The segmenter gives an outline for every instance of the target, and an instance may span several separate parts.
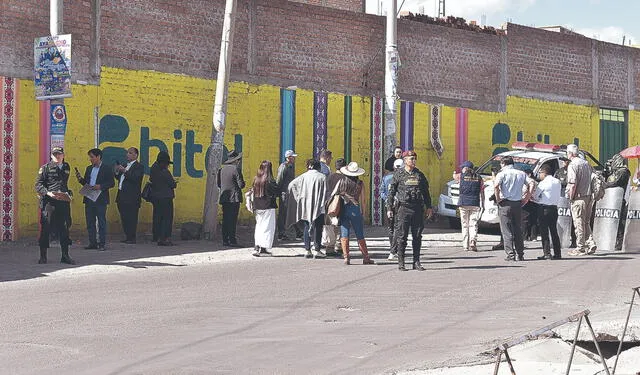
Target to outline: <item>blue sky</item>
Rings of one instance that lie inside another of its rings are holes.
[[[640,45],[640,23],[637,19],[640,15],[640,0],[446,0],[446,15],[453,15],[480,22],[483,14],[487,16],[487,25],[498,27],[507,21],[535,27],[561,25],[587,36],[602,40],[621,44],[624,35],[627,42]],[[435,15],[437,11],[437,0],[406,0],[402,9],[417,12],[422,5],[427,15]],[[377,3],[381,2],[385,4],[387,0],[366,0],[368,13],[377,13]],[[403,0],[397,0],[399,7]]]

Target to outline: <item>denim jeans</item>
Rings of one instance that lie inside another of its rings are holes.
[[[343,207],[342,211],[340,215],[341,229],[341,238],[349,238],[350,232],[350,227],[352,226],[356,236],[356,240],[360,240],[364,239],[364,226],[363,219],[360,207],[351,203],[346,203]]]

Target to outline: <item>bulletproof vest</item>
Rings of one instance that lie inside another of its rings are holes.
[[[480,197],[481,185],[479,182],[479,178],[476,174],[472,173],[466,173],[460,177],[459,196],[458,206],[480,206]]]
[[[58,166],[54,163],[49,163],[41,167],[46,169],[46,175],[47,177],[45,182],[46,186],[49,191],[60,191],[65,192],[69,190],[67,185],[70,173],[70,166],[66,162],[62,164],[62,168],[58,168]]]
[[[411,204],[422,204],[423,200],[422,193],[420,189],[420,179],[418,173],[408,174],[407,172],[403,177],[405,188],[405,194],[404,199],[399,198],[401,202]]]

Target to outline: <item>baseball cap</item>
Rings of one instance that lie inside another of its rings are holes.
[[[466,168],[474,168],[474,166],[472,162],[470,161],[464,161],[460,166],[461,169]]]
[[[394,169],[402,168],[404,165],[404,161],[401,159],[396,159],[393,165]]]
[[[292,156],[294,157],[299,156],[292,150],[287,150],[285,153],[285,158],[291,157]]]
[[[411,150],[403,152],[402,156],[404,157],[402,158],[407,157],[411,157],[409,156],[417,157],[417,155],[415,151]]]
[[[54,154],[60,153],[64,153],[64,151],[62,147],[53,147],[51,153]]]

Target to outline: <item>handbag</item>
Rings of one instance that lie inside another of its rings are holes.
[[[331,197],[327,203],[326,211],[327,215],[333,217],[339,217],[342,210],[343,204],[343,200],[341,196],[337,194],[341,181],[336,185],[333,191]]]
[[[253,189],[249,189],[244,195],[245,195],[245,205],[248,211],[252,213],[254,213],[254,194]]]
[[[143,188],[141,194],[142,199],[143,199],[148,202],[151,202],[152,198],[151,193],[151,182],[147,182]]]

